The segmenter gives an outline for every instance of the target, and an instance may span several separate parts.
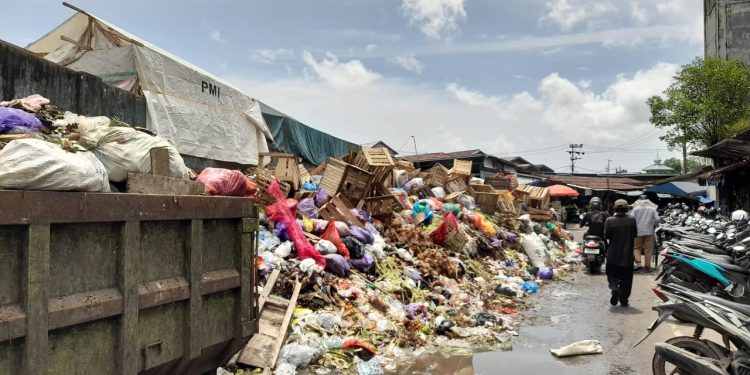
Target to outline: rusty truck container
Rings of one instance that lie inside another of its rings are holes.
[[[257,308],[254,296],[255,244],[258,223],[256,207],[244,198],[21,191],[0,191],[0,374],[199,374],[214,370],[234,354],[257,329]]]

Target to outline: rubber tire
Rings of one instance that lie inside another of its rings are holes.
[[[591,275],[595,275],[600,273],[601,267],[598,260],[594,259],[593,261],[589,262],[589,272]]]
[[[714,359],[719,359],[723,357],[723,353],[718,353],[702,340],[687,336],[677,336],[666,341],[666,343],[673,345],[679,348],[684,349],[702,356]],[[667,375],[665,367],[667,362],[659,354],[655,353],[652,360],[652,367],[653,375]]]
[[[679,285],[697,292],[706,293],[710,292],[710,290],[705,288],[703,285],[695,283],[685,282],[676,282],[671,284]],[[672,314],[675,319],[683,323],[695,323],[682,316],[678,311]],[[666,283],[669,284],[671,283]]]

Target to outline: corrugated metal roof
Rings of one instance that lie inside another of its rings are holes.
[[[693,155],[714,158],[719,158],[733,160],[741,160],[747,158],[750,154],[750,142],[734,138],[726,139],[715,144],[710,147],[690,153]]]
[[[441,152],[437,153],[430,153],[415,155],[400,157],[399,159],[405,160],[413,162],[422,162],[443,160],[460,159],[472,158],[486,155],[482,151],[478,149],[469,150],[445,153]]]
[[[551,175],[547,177],[551,182],[564,184],[584,189],[601,190],[623,190],[621,191],[637,190],[641,189],[641,182],[634,179],[618,177],[608,177],[566,176],[559,176]]]

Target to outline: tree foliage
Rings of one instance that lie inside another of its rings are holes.
[[[682,164],[681,160],[677,158],[672,157],[663,161],[663,164],[673,169],[678,173],[687,173],[696,171],[701,169],[704,165],[696,158],[687,158],[687,171],[683,172],[682,169]]]
[[[726,61],[716,58],[696,58],[693,62],[683,67],[673,79],[672,84],[664,91],[663,96],[652,96],[647,100],[651,113],[650,121],[658,128],[666,129],[666,133],[661,138],[671,148],[678,148],[685,144],[689,146],[701,148],[710,146],[732,135],[748,125],[750,94],[750,73],[743,63],[733,60]]]

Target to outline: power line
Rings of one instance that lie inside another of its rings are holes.
[[[571,150],[566,152],[570,154],[571,168],[571,174],[575,174],[575,162],[576,160],[580,160],[585,153],[581,151],[577,151],[577,149],[581,149],[583,148],[583,144],[571,144],[569,145],[570,149]]]

